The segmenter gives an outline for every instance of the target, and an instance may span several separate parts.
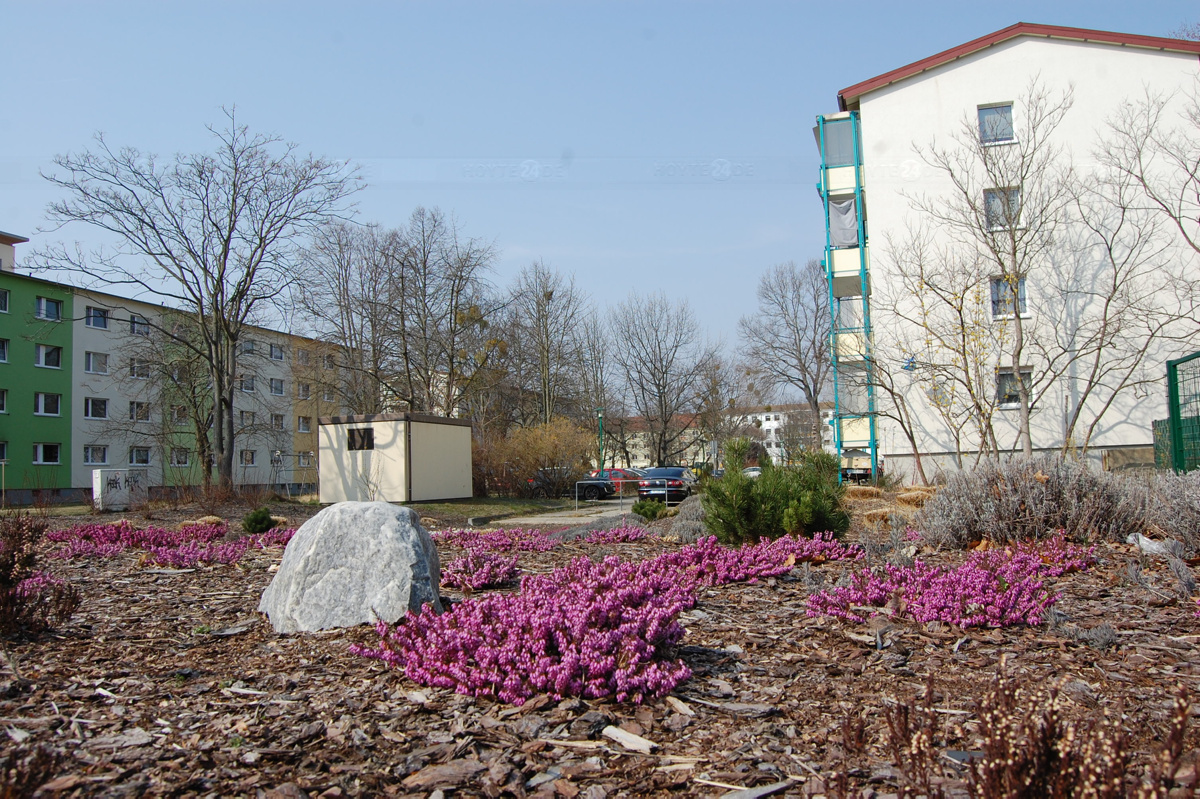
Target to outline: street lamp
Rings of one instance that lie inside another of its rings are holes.
[[[599,468],[603,469],[605,464],[604,451],[604,430],[603,426],[604,414],[604,407],[596,407],[596,414],[598,421],[599,437],[598,441],[599,457]]]

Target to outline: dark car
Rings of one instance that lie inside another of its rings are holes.
[[[622,493],[632,493],[643,476],[643,471],[630,468],[604,468],[590,471],[589,477],[610,480],[617,484],[618,490]]]
[[[569,496],[576,492],[576,499],[595,500],[611,497],[617,492],[616,485],[610,480],[599,478],[586,477],[577,481],[574,476],[565,470],[552,468],[538,470],[535,475],[527,480],[527,491],[530,496],[553,497]]]
[[[662,501],[666,504],[681,502],[690,495],[697,481],[691,470],[684,467],[658,467],[647,470],[638,484],[638,497],[642,500],[648,499]]]

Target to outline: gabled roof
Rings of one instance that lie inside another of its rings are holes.
[[[1200,55],[1200,41],[1185,40],[1020,22],[1016,24],[845,88],[838,93],[839,108],[843,111],[857,105],[859,98],[864,94],[1020,36],[1028,36],[1153,49],[1163,51]]]

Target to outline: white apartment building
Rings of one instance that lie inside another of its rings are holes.
[[[1024,380],[1031,400],[1030,434],[1034,451],[1078,447],[1105,465],[1153,463],[1151,421],[1166,416],[1164,361],[1191,353],[1184,342],[1152,345],[1126,388],[1113,392],[1117,377],[1090,396],[1083,342],[1102,316],[1106,254],[1094,231],[1080,221],[1094,208],[1064,200],[1058,224],[1036,255],[1036,266],[1018,279],[989,266],[987,232],[1038,225],[1031,209],[1069,166],[1076,186],[1090,186],[1101,170],[1097,154],[1122,103],[1136,103],[1155,91],[1183,98],[1200,90],[1200,42],[1021,23],[856,84],[838,92],[839,111],[818,117],[815,132],[822,159],[818,189],[825,207],[828,238],[825,260],[834,314],[835,405],[831,414],[834,450],[862,450],[887,460],[888,471],[913,478],[918,454],[926,477],[967,465],[982,451],[1018,453],[1018,380]],[[1200,261],[1162,224],[1152,247],[1132,255],[1200,276]],[[1040,152],[1055,155],[1021,183],[988,173],[981,165],[1032,146],[1041,135]],[[970,200],[984,232],[973,239],[945,219]],[[1008,357],[1016,327],[1019,315],[1026,346],[1016,371]],[[957,311],[959,343],[944,338]],[[1167,314],[1175,301],[1163,280],[1162,307]],[[1037,128],[1031,120],[1041,112],[1053,120]],[[1070,424],[1077,411],[1097,424]],[[939,152],[951,169],[939,168]]]

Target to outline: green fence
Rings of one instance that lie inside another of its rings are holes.
[[[1162,465],[1181,473],[1200,468],[1200,351],[1184,358],[1167,362],[1168,406],[1169,418],[1154,424],[1156,465],[1162,452]]]

